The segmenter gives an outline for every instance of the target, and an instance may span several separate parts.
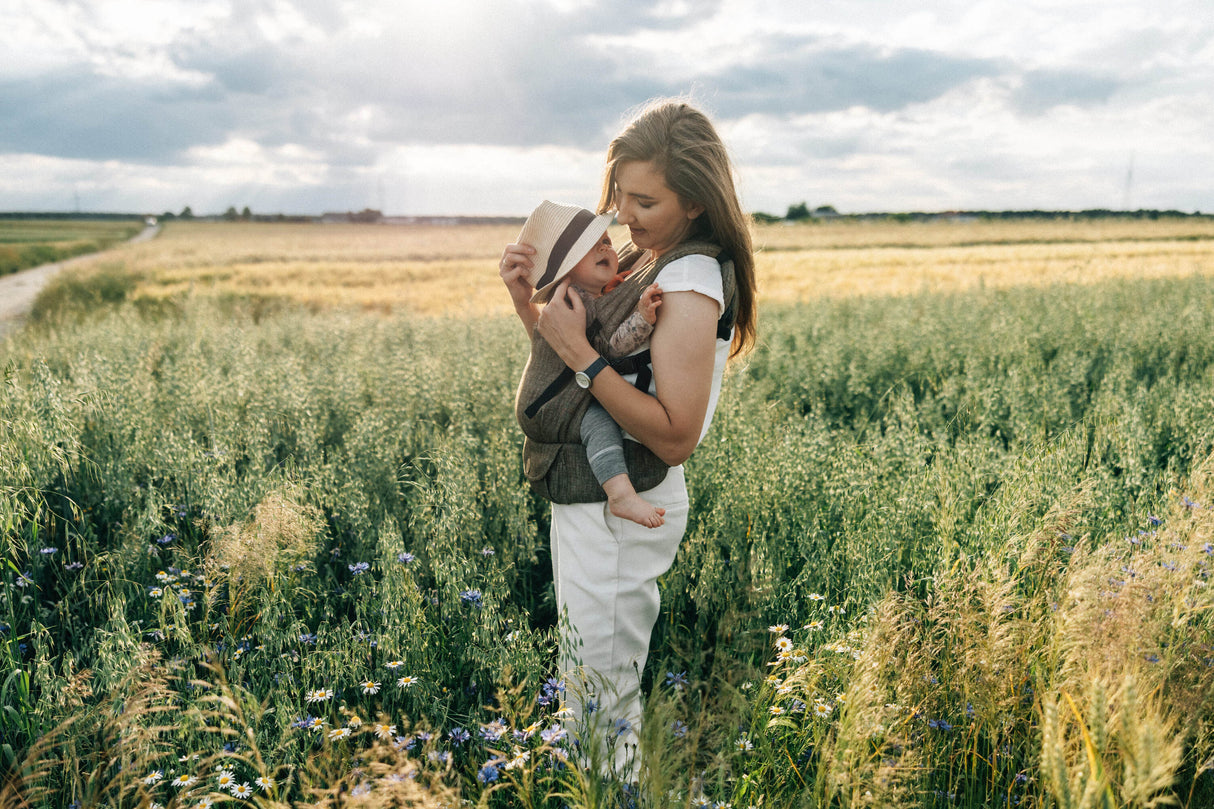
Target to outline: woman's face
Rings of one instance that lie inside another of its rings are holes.
[[[617,207],[617,221],[629,228],[632,241],[637,247],[652,250],[657,257],[682,242],[690,229],[693,220],[704,211],[701,205],[684,206],[676,193],[667,186],[663,175],[651,161],[634,161],[620,164],[615,173],[615,199]]]

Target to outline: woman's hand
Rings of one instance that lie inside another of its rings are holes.
[[[534,248],[525,244],[510,244],[505,247],[499,266],[499,274],[509,293],[516,311],[530,336],[534,330],[539,311],[538,307],[529,302],[534,290],[529,280],[529,274],[533,266],[531,257],[536,252]]]
[[[586,337],[586,311],[580,296],[570,289],[570,281],[568,278],[557,285],[550,301],[539,313],[536,329],[568,367],[574,370],[582,370],[589,365],[599,356]]]

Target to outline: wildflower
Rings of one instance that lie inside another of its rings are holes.
[[[1210,543],[1203,543],[1201,550],[1208,555],[1214,554],[1214,544]]]
[[[355,730],[363,725],[361,718],[356,715],[351,715],[347,721],[346,726]]]
[[[396,726],[394,725],[383,724],[377,723],[374,727],[374,733],[378,738],[386,740],[395,735],[396,731]]]
[[[478,772],[477,778],[482,783],[489,783],[496,782],[500,776],[500,771],[498,767],[500,763],[500,759],[494,759],[485,763]]]
[[[929,727],[946,732],[951,730],[953,726],[943,719],[929,719],[927,723]]]
[[[158,587],[150,587],[149,590],[148,595],[153,598],[158,598],[162,597],[164,592],[162,588]]]
[[[369,695],[373,695],[378,693],[382,684],[379,682],[368,680],[361,683],[363,694]]]
[[[452,745],[458,747],[471,739],[471,733],[462,727],[454,727],[447,733]]]
[[[684,671],[679,673],[667,672],[665,680],[666,685],[672,688],[676,691],[682,691],[688,683],[687,672]]]
[[[319,688],[309,692],[305,698],[308,703],[317,703],[326,701],[330,699],[334,696],[334,692],[330,689]]]
[[[450,757],[450,753],[446,751],[435,750],[431,750],[427,755],[428,760],[433,763],[446,764]]]
[[[713,802],[705,796],[701,795],[691,801],[691,806],[695,809],[713,809]]]
[[[273,788],[275,784],[271,777],[263,775],[255,779],[255,785],[264,792],[266,792]]]
[[[552,745],[556,744],[565,739],[567,735],[567,731],[559,724],[555,724],[541,732],[541,739],[545,744]]]
[[[507,732],[507,727],[504,720],[500,718],[481,726],[480,731],[480,735],[485,741],[494,742],[498,741]]]
[[[1200,504],[1187,496],[1182,497],[1182,505],[1186,508],[1192,509],[1196,508],[1200,508]]]
[[[782,636],[775,641],[775,647],[782,652],[788,652],[792,650],[793,644],[791,640],[784,636]]]
[[[480,589],[471,589],[460,592],[460,597],[464,602],[478,606],[480,606],[482,601],[482,595]]]
[[[814,707],[814,713],[817,718],[827,718],[833,713],[833,707],[829,704],[821,700],[815,700]]]
[[[163,779],[164,775],[163,770],[155,770],[148,774],[144,779],[145,785],[154,785]]]
[[[233,770],[221,769],[216,773],[216,782],[219,789],[224,790],[230,789],[235,784],[234,774]]]
[[[623,735],[631,731],[631,724],[627,719],[619,718],[614,721],[613,726],[615,734],[618,737]]]
[[[59,549],[56,547],[44,547],[39,550],[42,555],[52,555],[58,552]]]
[[[398,687],[403,688],[410,688],[416,685],[420,682],[419,678],[409,675],[398,678],[397,683]]]
[[[191,787],[197,780],[195,777],[187,774],[182,774],[177,776],[172,780],[171,785],[174,787]]]
[[[404,661],[400,660],[393,660],[385,664],[389,670],[394,670],[404,665]]]
[[[735,743],[735,749],[741,752],[746,753],[753,750],[753,743],[747,734],[742,734]]]
[[[370,563],[363,561],[365,562],[358,562],[347,566],[354,576],[360,575],[369,571],[370,569]]]
[[[781,706],[777,705],[771,705],[768,710],[769,714],[773,716],[779,716],[783,715],[787,710]]]
[[[505,765],[505,769],[510,770],[524,766],[530,757],[529,751],[515,748],[513,756]]]
[[[201,797],[195,809],[211,809],[214,803],[214,799],[210,797]]]
[[[315,645],[317,641],[317,636],[312,633],[301,633],[299,637],[299,642],[311,645]]]
[[[1145,660],[1150,663],[1156,663],[1160,662],[1160,658],[1154,654],[1149,654],[1145,656]]]
[[[825,600],[825,596],[815,592],[810,594],[806,597],[811,601],[815,601],[816,602]]]
[[[324,730],[325,721],[323,718],[317,717],[308,720],[307,727],[314,732],[318,732]]]
[[[824,627],[824,622],[820,621],[812,621],[804,626],[803,628],[812,631],[821,631]]]
[[[411,552],[402,552],[397,555],[398,562],[403,564],[408,565],[414,562],[416,558]]]
[[[14,586],[22,588],[33,585],[34,581],[31,577],[29,572],[27,571],[19,575]]]
[[[671,729],[672,735],[676,738],[685,738],[689,729],[687,724],[680,720],[675,720],[672,724]]]
[[[328,735],[331,740],[341,740],[351,736],[351,729],[344,727],[342,728],[336,728],[330,731]]]
[[[768,631],[773,634],[781,634],[788,631],[789,628],[787,624],[779,624],[777,625],[772,625],[768,627]]]
[[[170,544],[176,539],[176,535],[172,533],[168,533],[157,539],[156,542],[162,546]]]
[[[491,547],[484,547],[481,551],[482,555],[486,557],[490,557],[495,555],[495,550]]]
[[[831,605],[833,606],[828,607],[828,612],[833,615],[842,615],[846,613],[846,611],[844,607],[836,605]]]
[[[70,563],[64,563],[63,568],[68,571],[76,571],[80,570],[84,567],[83,563],[77,562],[72,562]]]
[[[247,799],[251,796],[253,791],[249,784],[246,782],[237,786],[233,786],[230,793],[235,797],[243,799]]]

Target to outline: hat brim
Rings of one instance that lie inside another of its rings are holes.
[[[547,303],[555,289],[565,278],[575,265],[580,262],[599,240],[614,220],[614,212],[597,215],[570,248],[560,266],[550,282],[535,290],[531,298],[531,303]]]

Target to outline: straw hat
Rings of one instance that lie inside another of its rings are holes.
[[[580,206],[561,204],[545,200],[530,214],[516,242],[531,245],[538,252],[532,257],[533,267],[527,278],[536,291],[531,298],[532,303],[547,302],[555,287],[586,254],[595,246],[615,216],[611,213],[596,215]]]

